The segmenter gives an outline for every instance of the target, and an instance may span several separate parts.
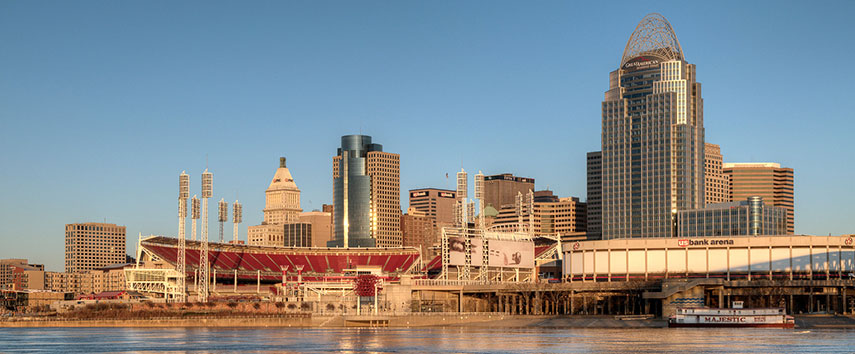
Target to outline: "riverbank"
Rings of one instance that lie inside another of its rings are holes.
[[[420,313],[399,315],[327,316],[321,315],[302,318],[286,317],[260,317],[252,316],[196,318],[156,318],[123,320],[107,319],[20,319],[0,321],[0,328],[23,327],[302,327],[325,328],[348,327],[446,327],[499,328],[503,327],[604,328],[667,327],[666,321],[659,319],[620,320],[612,316],[548,316],[512,315],[489,313]]]
[[[205,327],[217,328],[234,327],[240,328],[289,327],[318,328],[367,327],[451,327],[474,328],[667,328],[667,320],[660,318],[624,318],[613,316],[548,316],[514,315],[482,313],[435,313],[431,314],[419,313],[418,314],[363,316],[327,316],[295,317],[291,316],[271,317],[252,316],[197,318],[156,318],[123,320],[111,319],[17,319],[0,321],[0,328],[31,327]],[[796,328],[805,329],[835,328],[855,329],[855,319],[851,316],[819,315],[796,315]]]

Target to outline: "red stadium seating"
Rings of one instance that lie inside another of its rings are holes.
[[[351,269],[361,266],[380,266],[384,273],[391,274],[409,271],[419,259],[419,251],[412,248],[364,248],[354,249],[332,248],[279,248],[229,244],[209,243],[209,260],[218,278],[230,278],[237,269],[239,278],[255,278],[260,270],[262,279],[270,281],[281,280],[282,267],[287,266],[288,277],[296,280],[297,266],[303,265],[302,273],[304,281],[322,281],[325,277],[339,279],[345,269]],[[145,252],[173,264],[177,263],[178,239],[163,237],[153,237],[140,242]],[[198,268],[201,242],[187,241],[186,252],[187,271],[191,274]]]

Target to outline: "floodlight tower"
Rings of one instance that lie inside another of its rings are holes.
[[[489,242],[486,237],[486,229],[484,217],[484,194],[483,196],[484,174],[480,171],[474,176],[475,186],[475,198],[478,202],[479,214],[478,212],[479,231],[482,248],[482,252],[481,267],[479,267],[479,278],[482,282],[486,282],[489,276],[488,272],[489,264]]]
[[[197,238],[197,221],[200,217],[200,201],[195,194],[191,200],[191,211],[192,227],[191,240],[196,242]]]
[[[187,200],[189,197],[189,175],[183,171],[179,177],[179,236],[179,250],[178,255],[177,270],[179,274],[179,287],[180,297],[177,301],[182,302],[186,301],[186,241],[185,232],[187,212]]]
[[[483,188],[484,182],[484,174],[480,171],[474,176],[475,186],[475,198],[478,202],[479,214],[479,229],[485,229],[484,216]]]
[[[457,195],[458,199],[457,204],[458,214],[457,218],[459,225],[457,226],[463,228],[467,227],[468,222],[468,218],[466,214],[467,208],[467,197],[468,199],[467,190],[468,190],[467,177],[468,175],[463,168],[461,171],[457,173]]]
[[[459,225],[464,241],[464,265],[462,273],[458,273],[458,279],[462,279],[469,280],[471,264],[471,240],[468,231],[468,217],[467,213],[469,206],[467,202],[468,194],[467,195],[468,187],[468,174],[461,167],[461,171],[457,173],[457,194],[458,200],[457,204],[458,208],[458,217]]]
[[[207,302],[209,288],[210,274],[208,254],[208,212],[207,208],[208,204],[208,200],[212,195],[213,174],[206,169],[202,174],[202,225],[200,261],[200,278],[198,294],[201,302]]]
[[[528,193],[528,206],[529,228],[529,233],[530,237],[534,237],[534,224],[535,226],[534,217],[534,192],[530,189]]]
[[[219,237],[220,243],[224,243],[224,224],[227,220],[228,208],[228,204],[221,198],[218,204],[218,211],[219,233]]]
[[[233,204],[233,222],[234,226],[233,239],[235,244],[239,243],[238,242],[238,237],[239,225],[242,221],[242,205],[236,200]]]
[[[524,203],[524,198],[521,192],[518,192],[517,197],[515,203],[518,220],[518,233],[522,233],[524,228],[523,219],[524,207],[525,201]]]
[[[192,230],[192,241],[196,242],[197,238],[197,222],[200,217],[200,201],[197,197],[197,195],[194,195],[191,200],[191,208]],[[198,272],[199,268],[197,267],[194,273],[194,290],[198,291]]]

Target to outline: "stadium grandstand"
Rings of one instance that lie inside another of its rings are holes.
[[[350,283],[358,274],[374,274],[388,281],[395,281],[405,274],[412,274],[419,259],[419,251],[414,248],[317,248],[273,247],[223,243],[210,243],[208,256],[214,288],[219,284],[221,292],[231,289],[238,293],[238,287],[248,289],[255,288],[256,292],[270,289],[270,285],[284,284],[289,282],[310,283]],[[138,266],[125,270],[129,289],[169,298],[177,292],[181,275],[176,271],[178,259],[178,239],[159,236],[140,238],[138,249]],[[184,277],[188,284],[197,282],[196,276],[200,264],[201,242],[186,241],[186,273]]]

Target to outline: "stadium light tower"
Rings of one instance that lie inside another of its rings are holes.
[[[191,200],[191,211],[192,227],[191,240],[196,242],[197,238],[197,221],[200,217],[200,201],[195,194]]]
[[[468,194],[467,196],[468,185],[467,180],[468,176],[465,170],[461,169],[461,171],[457,173],[457,196],[458,200],[457,205],[457,219],[459,224],[458,227],[464,228],[468,226],[467,206],[467,202]]]
[[[484,174],[480,171],[474,176],[475,188],[475,198],[477,201],[479,210],[478,214],[479,218],[479,229],[485,229],[484,216],[484,207],[483,196]]]
[[[212,197],[213,179],[213,174],[206,169],[202,176],[202,227],[200,261],[200,279],[198,293],[200,302],[207,302],[209,290],[210,273],[208,251],[208,216],[207,211],[208,203],[208,199]]]
[[[236,245],[238,242],[238,237],[239,225],[242,221],[242,205],[236,200],[233,204],[233,223],[234,225],[233,240]]]
[[[218,204],[218,211],[219,233],[219,237],[220,243],[224,243],[224,224],[227,220],[228,208],[228,204],[221,198]]]
[[[178,255],[177,270],[179,274],[179,286],[180,298],[175,300],[182,302],[186,302],[186,238],[185,233],[187,210],[187,200],[189,197],[189,175],[183,171],[179,177],[179,212],[179,250]]]

